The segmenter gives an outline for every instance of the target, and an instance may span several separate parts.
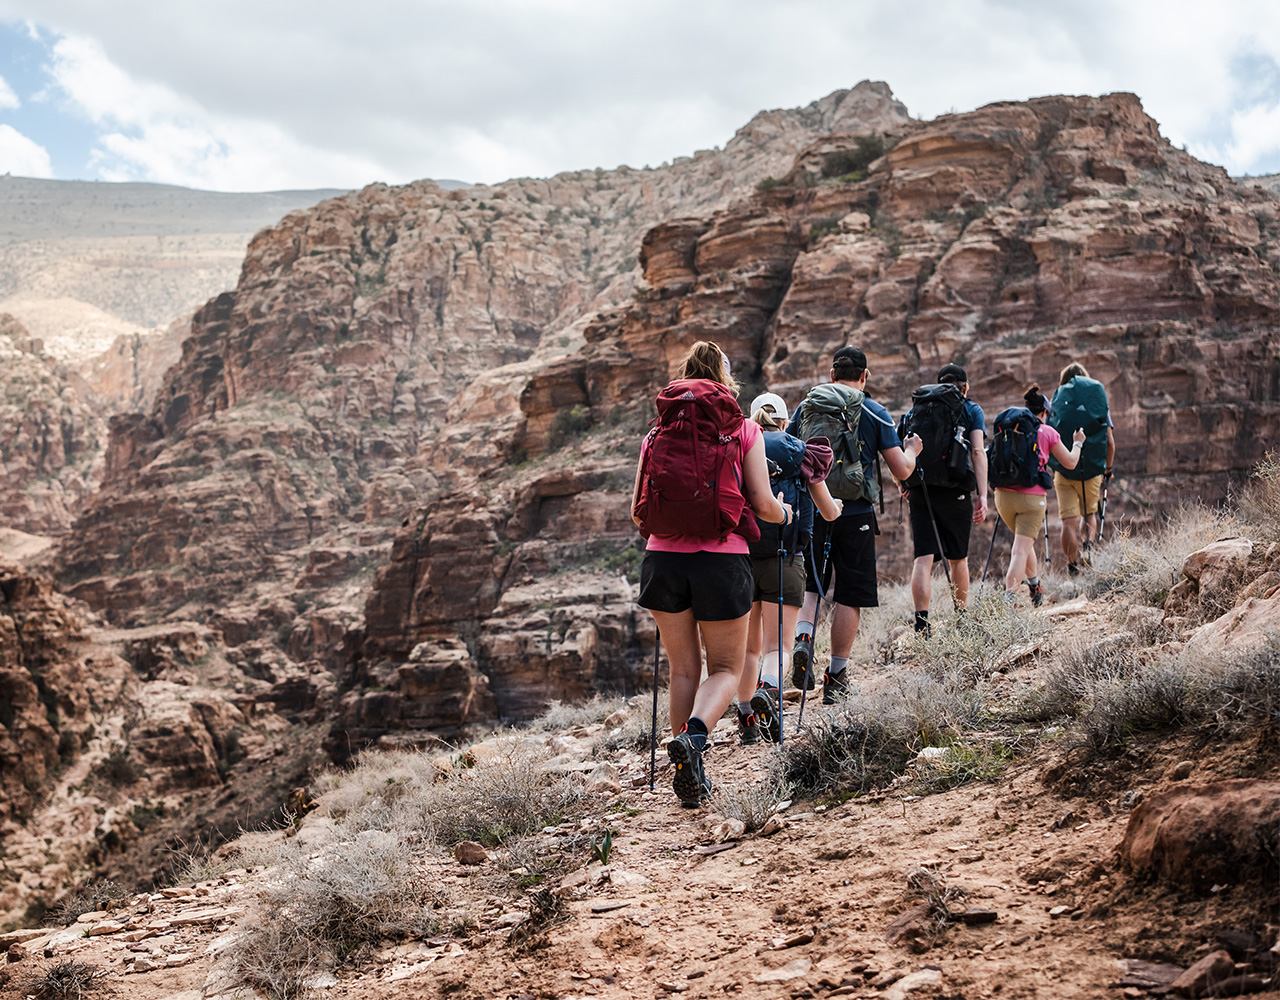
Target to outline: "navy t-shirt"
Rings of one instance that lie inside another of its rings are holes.
[[[865,476],[871,478],[875,476],[875,460],[877,453],[895,447],[901,447],[901,442],[891,416],[885,408],[868,397],[863,400],[863,410],[858,427],[860,454]],[[871,513],[874,509],[870,502],[864,499],[844,502],[842,516]],[[803,407],[803,403],[795,409],[787,429],[789,433],[798,435]]]

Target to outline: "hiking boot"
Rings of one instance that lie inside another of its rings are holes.
[[[762,684],[756,690],[751,700],[751,706],[756,722],[758,732],[771,742],[776,743],[780,741],[780,721],[778,713],[778,689],[770,685]]]
[[[1074,577],[1079,575],[1080,570],[1078,563],[1074,562],[1069,562],[1067,565],[1067,569],[1069,576]]]
[[[811,668],[813,656],[813,638],[809,635],[801,635],[795,639],[793,650],[793,663],[792,680],[795,687],[804,690],[813,690],[815,686],[813,672]]]
[[[842,671],[835,675],[824,673],[822,704],[828,706],[837,704],[838,700],[846,696],[850,689],[850,683],[846,675],[847,671]]]
[[[738,713],[737,720],[740,745],[745,746],[757,744],[761,738],[756,716],[753,712],[745,715]]]
[[[668,755],[675,767],[673,779],[673,788],[683,808],[697,808],[711,795],[712,787],[710,780],[706,776],[703,764],[703,751],[696,749],[688,733],[682,731],[667,746]]]
[[[1033,586],[1029,585],[1030,596],[1033,606],[1038,607],[1043,606],[1045,598],[1042,584],[1038,584]]]

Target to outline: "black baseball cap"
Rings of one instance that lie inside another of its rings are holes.
[[[968,382],[967,376],[965,370],[957,364],[952,363],[944,366],[938,371],[937,378],[938,383],[943,384],[949,383],[954,384],[960,384]]]
[[[850,346],[845,346],[836,351],[833,357],[833,365],[842,360],[848,360],[856,369],[867,369],[866,357],[864,353],[861,349]]]

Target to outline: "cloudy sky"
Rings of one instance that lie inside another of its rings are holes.
[[[1051,93],[1137,92],[1170,139],[1237,174],[1280,172],[1280,3],[1272,0],[1219,0],[1215,5],[1167,0],[928,0],[910,5],[852,0],[532,0],[0,0],[0,173],[69,179],[144,180],[223,190],[341,187],[433,177],[486,182],[586,167],[643,166],[723,143],[759,109],[802,105],[865,78],[886,80],[917,118]]]

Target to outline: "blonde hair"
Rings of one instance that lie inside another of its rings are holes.
[[[740,386],[730,373],[727,356],[716,343],[707,341],[698,341],[691,346],[681,363],[677,377],[681,379],[707,379],[725,385],[734,395],[738,393]]]
[[[1078,376],[1088,378],[1089,376],[1087,371],[1083,365],[1079,363],[1071,363],[1062,369],[1060,376],[1060,385],[1064,385],[1072,379]]]
[[[751,415],[751,419],[759,425],[764,431],[780,431],[785,429],[785,423],[782,418],[771,410],[762,407],[755,410]]]

